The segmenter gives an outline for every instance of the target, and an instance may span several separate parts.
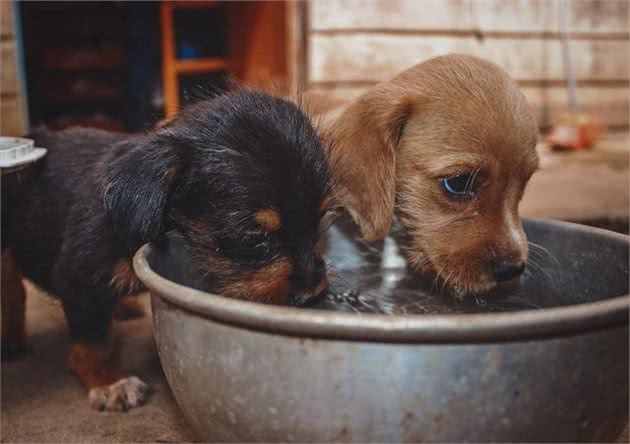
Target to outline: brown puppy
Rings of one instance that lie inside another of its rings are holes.
[[[535,148],[538,133],[536,122],[523,95],[506,73],[494,64],[471,56],[450,55],[435,58],[408,69],[390,81],[379,84],[367,91],[345,110],[328,131],[332,165],[337,197],[349,211],[368,240],[382,238],[388,233],[395,212],[410,238],[409,261],[416,270],[435,273],[460,296],[488,291],[498,282],[514,278],[524,271],[529,247],[518,215],[518,205],[528,181],[539,165]]]

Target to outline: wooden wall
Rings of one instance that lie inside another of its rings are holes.
[[[402,70],[430,57],[455,52],[475,54],[501,65],[517,80],[535,109],[542,127],[547,127],[556,113],[567,108],[567,97],[561,51],[558,14],[558,0],[315,0],[308,3],[305,34],[306,46],[306,65],[304,82],[307,90],[331,95],[342,100],[352,99],[375,82],[389,79]],[[585,110],[598,113],[612,128],[627,129],[629,117],[629,67],[630,45],[628,0],[569,0],[569,22],[571,55],[578,83],[578,99]]]
[[[17,64],[17,57],[13,19],[12,2],[8,1],[0,1],[0,135],[7,136],[22,136],[25,132],[25,118],[23,96],[21,92]]]

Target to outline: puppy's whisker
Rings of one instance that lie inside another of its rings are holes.
[[[450,268],[450,264],[451,254],[448,254],[445,259],[443,264],[439,271],[436,274],[433,284],[433,289],[437,289],[438,280],[442,279],[443,283],[443,284],[439,292],[440,294],[444,288],[445,284],[444,281],[445,281],[444,277],[442,273],[445,269]],[[447,281],[450,277],[453,271],[451,268],[451,271],[447,277],[446,279]],[[444,254],[441,254],[436,256],[436,258],[439,257],[444,256]]]
[[[338,286],[344,289],[350,289],[354,286],[346,279],[345,279],[343,275],[338,273],[337,270],[333,269],[327,267],[328,274],[328,278],[332,288]]]
[[[549,274],[546,270],[549,268],[544,265],[549,264],[550,258],[546,256],[538,255],[534,254],[530,254],[527,260],[527,264],[532,266],[533,268],[538,270],[546,276],[549,276]]]
[[[462,287],[462,276],[464,273],[464,268],[460,268],[457,275],[456,280],[459,284],[458,288],[456,291],[456,293],[458,297],[462,296],[467,293],[467,282],[464,282]]]
[[[539,252],[539,254],[544,254],[552,260],[558,265],[560,265],[560,262],[555,255],[551,253],[548,249],[540,245],[530,241],[528,241],[529,248],[530,246],[531,248],[530,252]]]
[[[541,256],[540,254],[536,254],[535,252],[530,252],[529,256],[528,257],[528,263],[531,261],[536,261],[537,265],[541,265],[549,262],[549,258],[545,256]]]
[[[446,268],[448,264],[449,258],[447,258],[444,262],[442,266],[436,273],[435,279],[434,282],[434,286],[437,282],[437,280],[441,277],[442,271]]]
[[[454,270],[451,270],[451,271],[443,282],[442,287],[440,291],[441,294],[447,286],[448,282],[454,273]]]
[[[546,278],[551,281],[552,279],[549,273],[539,264],[532,258],[531,257],[528,261],[528,265],[531,266],[532,271],[539,272]],[[532,276],[533,278],[533,273]]]

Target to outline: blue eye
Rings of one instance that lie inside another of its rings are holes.
[[[464,198],[471,197],[477,191],[478,185],[476,180],[477,178],[477,173],[469,173],[440,179],[440,184],[449,196],[459,198]]]

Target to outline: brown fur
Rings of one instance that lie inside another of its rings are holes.
[[[137,293],[143,289],[143,286],[135,274],[130,259],[125,258],[118,261],[113,270],[110,286],[120,294],[132,294]]]
[[[320,211],[322,214],[327,212],[328,211],[333,211],[335,208],[335,204],[334,200],[331,195],[326,195],[322,201],[320,205]]]
[[[222,294],[235,297],[245,297],[249,300],[253,301],[273,304],[286,305],[289,301],[289,280],[292,270],[291,263],[285,258],[280,258],[269,265],[246,276],[244,276],[230,284],[223,287]],[[326,283],[321,284],[326,288]],[[322,291],[318,287],[318,291]]]
[[[144,308],[141,302],[137,297],[133,295],[121,297],[119,301],[114,310],[113,315],[115,319],[120,320],[128,320],[135,319],[143,317],[145,313]]]
[[[26,341],[25,322],[25,308],[26,296],[21,274],[12,258],[10,250],[6,249],[2,254],[1,265],[1,305],[1,336],[2,358],[5,359],[14,357],[18,355],[24,350]]]
[[[382,238],[388,233],[393,215],[397,214],[410,239],[409,260],[416,269],[435,273],[462,294],[483,292],[495,286],[490,264],[495,258],[525,262],[527,255],[527,244],[518,213],[518,205],[527,182],[539,164],[535,148],[538,133],[536,123],[523,95],[507,74],[496,65],[471,56],[451,55],[432,59],[408,69],[390,81],[376,85],[351,104],[329,130],[330,153],[337,197],[349,210],[367,239]],[[483,188],[473,200],[459,201],[449,198],[439,185],[439,178],[466,173],[478,168]]]
[[[88,390],[92,388],[109,385],[125,377],[125,375],[118,371],[117,360],[114,354],[114,350],[110,344],[90,343],[74,343],[71,347],[68,356],[68,366],[77,375]]]
[[[281,227],[282,223],[280,215],[277,211],[272,208],[265,208],[257,211],[255,215],[255,219],[258,224],[267,232],[273,232],[278,231]]]

